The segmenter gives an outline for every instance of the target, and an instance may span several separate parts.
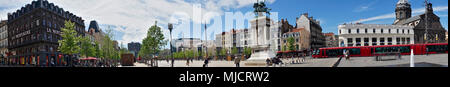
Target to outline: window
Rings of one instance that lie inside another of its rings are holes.
[[[366,27],[365,32],[366,33],[368,33],[368,29]]]
[[[348,34],[351,34],[351,29],[348,29]]]
[[[353,45],[353,38],[347,38],[348,47],[352,47]]]
[[[401,38],[402,44],[406,44],[406,38]]]
[[[409,28],[407,34],[410,34],[410,31]]]
[[[403,28],[402,30],[402,34],[406,33],[405,32]]]
[[[369,46],[369,38],[364,38],[364,46]]]
[[[410,42],[410,38],[407,38],[407,44],[413,44],[411,43]]]
[[[342,30],[339,30],[339,34],[342,34],[341,31]]]
[[[388,33],[391,33],[391,29],[388,29]]]
[[[400,43],[401,41],[399,37],[398,36],[396,39],[396,44],[398,45],[402,44]]]
[[[359,31],[361,30],[357,29],[357,33],[359,33]]]
[[[361,38],[356,38],[356,46],[361,46]]]
[[[376,33],[375,27],[373,30],[373,33]]]
[[[384,31],[385,30],[381,29],[381,33],[384,33]]]
[[[392,38],[388,38],[388,45],[392,45]]]
[[[397,29],[397,33],[399,33],[399,29]]]
[[[380,38],[380,45],[385,45],[385,38]]]

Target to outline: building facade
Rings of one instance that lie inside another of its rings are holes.
[[[326,43],[326,47],[339,47],[338,42],[339,44],[338,36],[331,32],[330,33],[326,33],[322,34],[325,36]]]
[[[128,50],[131,52],[137,57],[139,52],[141,48],[141,44],[137,42],[132,42],[127,44],[128,46]]]
[[[175,49],[178,52],[188,50],[193,50],[197,51],[200,48],[202,48],[202,40],[198,38],[180,38],[178,39],[173,39],[172,41],[172,45]]]
[[[446,38],[445,39],[447,44],[448,42],[448,30],[445,34]]]
[[[98,25],[98,23],[94,20],[92,22],[91,20],[89,26],[88,30],[88,33],[86,33],[93,37],[93,40],[90,40],[95,42],[98,43],[99,47],[102,48],[104,44],[104,40],[103,39],[105,38],[105,34]]]
[[[394,21],[394,25],[404,25],[413,26],[414,32],[414,39],[415,43],[420,43],[418,44],[427,43],[441,43],[445,42],[445,33],[446,31],[441,24],[440,19],[437,15],[433,13],[433,11],[432,4],[427,2],[425,13],[412,17],[411,16],[411,4],[407,1],[409,0],[399,0],[399,1],[396,6],[396,20]],[[427,32],[428,32],[426,36],[425,38],[426,31]],[[429,19],[427,20],[424,19]]]
[[[338,29],[339,29],[338,33],[339,37],[339,46],[342,47],[367,46],[390,45],[412,44],[414,44],[414,30],[412,26],[398,25],[394,25],[372,24],[342,24],[344,25],[339,25]]]
[[[299,51],[307,50],[311,49],[310,42],[310,34],[306,29],[302,28],[296,28],[298,29],[293,29],[290,31],[283,34],[282,39],[282,43],[281,41],[282,46],[283,46],[281,51],[290,51],[289,48],[289,38],[293,38],[294,40],[294,45],[293,43],[294,50]]]
[[[7,29],[8,31],[7,24],[7,20],[0,20],[0,57],[6,57],[6,53],[8,52],[8,34]]]
[[[311,49],[317,49],[325,47],[325,38],[322,34],[322,29],[320,23],[321,22],[317,20],[312,17],[309,16],[308,13],[305,13],[301,15],[299,19],[298,17],[296,21],[297,25],[296,28],[303,28],[310,33],[310,43]]]
[[[8,13],[8,44],[9,44],[8,48],[13,55],[8,57],[12,59],[14,64],[20,64],[24,65],[27,64],[48,65],[52,62],[58,65],[65,63],[68,59],[62,59],[57,55],[61,54],[58,51],[58,40],[62,40],[61,33],[61,29],[64,25],[65,21],[69,21],[69,20],[75,24],[74,28],[79,35],[84,35],[85,28],[83,19],[53,4],[45,0],[38,0],[36,1],[32,1],[32,3],[26,5],[20,9],[12,13]]]

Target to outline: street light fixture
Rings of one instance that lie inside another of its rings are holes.
[[[168,26],[168,28],[170,32],[170,56],[172,60],[171,68],[172,67],[174,66],[173,62],[174,64],[174,60],[172,52],[173,51],[172,48],[173,48],[172,45],[172,36],[173,24],[169,23]]]

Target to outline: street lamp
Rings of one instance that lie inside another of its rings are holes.
[[[168,28],[170,32],[170,56],[172,60],[171,68],[172,67],[174,66],[173,62],[174,64],[174,60],[172,52],[173,51],[172,48],[173,48],[172,45],[172,36],[173,24],[169,23],[168,26]]]

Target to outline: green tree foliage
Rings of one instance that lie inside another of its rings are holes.
[[[147,33],[147,35],[143,41],[140,52],[139,51],[139,56],[146,57],[150,57],[150,55],[153,55],[158,53],[167,42],[167,41],[163,40],[165,39],[160,27],[157,26],[157,22],[154,22],[156,23],[152,26],[150,28]]]
[[[105,58],[114,59],[120,59],[119,54],[119,53],[114,47],[112,36],[113,38],[114,36],[111,29],[107,29],[109,30],[106,30],[106,33],[103,39],[103,46],[102,44],[103,55]]]
[[[293,37],[289,37],[287,40],[288,44],[288,50],[290,51],[294,51],[296,49],[294,45],[295,41]]]
[[[244,50],[244,55],[249,56],[252,54],[252,49],[248,47],[245,47]]]
[[[237,55],[239,52],[237,48],[238,47],[233,47],[231,51],[232,56],[233,55]]]
[[[65,27],[60,29],[62,30],[62,32],[61,36],[63,39],[58,41],[59,45],[60,43],[59,48],[60,52],[64,53],[65,54],[70,54],[68,55],[76,54],[80,52],[80,48],[79,44],[80,40],[80,37],[78,37],[77,33],[74,28],[74,23],[69,21],[65,21]]]
[[[97,51],[94,50],[96,50],[91,42],[90,37],[89,39],[86,35],[85,37],[83,37],[80,39],[81,43],[81,55],[87,57],[93,57],[95,56]]]
[[[228,49],[224,48],[220,50],[219,55],[220,56],[224,57],[227,56],[227,50]]]
[[[101,50],[101,48],[99,47],[101,47],[98,42],[95,42],[94,49],[95,47],[95,54],[96,52],[95,57],[100,58],[104,58],[103,54],[103,50]]]

